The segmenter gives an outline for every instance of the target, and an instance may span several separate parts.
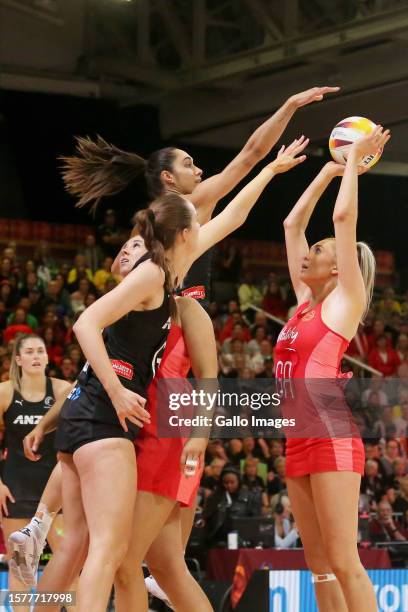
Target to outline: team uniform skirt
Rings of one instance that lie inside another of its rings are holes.
[[[86,386],[82,386],[78,383],[62,406],[55,438],[55,446],[57,450],[66,453],[73,454],[77,449],[86,444],[98,440],[110,438],[121,438],[133,441],[141,429],[128,421],[129,432],[125,432],[120,423],[115,410],[108,396],[102,386],[96,378],[92,378],[87,382]]]
[[[172,324],[167,342],[166,350],[155,378],[149,386],[147,406],[151,416],[151,423],[143,426],[135,442],[138,476],[137,490],[150,492],[176,501],[183,507],[191,506],[195,501],[201,478],[203,468],[197,469],[194,476],[185,476],[180,465],[181,456],[184,446],[188,439],[184,437],[160,437],[158,431],[158,410],[162,408],[158,403],[158,387],[160,379],[180,379],[180,382],[187,377],[190,366],[190,361],[185,344],[181,328],[177,325]]]
[[[291,438],[287,439],[286,448],[286,477],[298,477],[314,473],[325,472],[350,471],[364,475],[365,453],[363,443],[360,437],[351,437],[349,438]]]
[[[10,490],[14,497],[15,502],[7,501],[8,516],[3,518],[16,519],[27,519],[31,517],[35,514],[45,487],[52,472],[57,462],[57,459],[54,450],[54,455],[45,452],[39,461],[33,462],[23,456],[17,461],[10,462],[6,459],[5,464],[2,470],[2,478],[3,482]],[[54,434],[49,434],[51,439],[47,441],[49,446],[53,444]]]
[[[196,470],[195,475],[186,477],[182,472],[180,461],[181,454],[186,440],[182,438],[159,438],[152,432],[146,432],[144,426],[142,432],[134,442],[136,451],[138,477],[137,490],[149,492],[177,501],[181,507],[188,507],[194,504],[202,475],[202,468]]]

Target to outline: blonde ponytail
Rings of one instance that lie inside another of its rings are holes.
[[[366,291],[366,304],[364,312],[362,316],[362,322],[363,322],[369,309],[373,294],[376,270],[376,262],[374,254],[368,245],[364,242],[357,242],[357,249],[358,259],[363,280]]]

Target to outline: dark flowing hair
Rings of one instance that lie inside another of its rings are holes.
[[[100,201],[104,197],[115,195],[123,190],[134,180],[144,174],[149,195],[152,198],[156,198],[163,194],[164,188],[161,178],[161,173],[166,170],[172,172],[176,149],[172,147],[163,148],[153,152],[147,160],[135,153],[122,150],[106,141],[99,134],[95,141],[88,137],[76,137],[76,154],[72,156],[61,156],[62,164],[62,175],[66,190],[72,195],[78,198],[77,207],[83,207],[91,204],[91,211],[95,212]]]

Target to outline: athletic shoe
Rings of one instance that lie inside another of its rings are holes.
[[[9,568],[14,576],[28,587],[34,587],[37,583],[37,574],[39,562],[46,541],[40,528],[36,526],[34,518],[31,523],[22,529],[14,532],[10,535],[8,541],[10,549],[12,552],[12,557],[9,562]]]
[[[145,578],[145,584],[148,592],[153,596],[161,600],[172,610],[175,610],[168,598],[165,592],[161,588],[158,584],[153,576],[149,574],[149,576]]]

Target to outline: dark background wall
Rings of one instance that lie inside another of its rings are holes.
[[[94,223],[85,211],[75,209],[71,198],[64,193],[58,170],[57,155],[73,152],[73,135],[94,135],[98,133],[119,146],[132,149],[145,155],[156,148],[168,144],[160,139],[158,116],[154,108],[145,106],[123,109],[111,102],[50,95],[9,92],[2,92],[0,96],[0,115],[4,118],[0,125],[0,215],[58,222]],[[407,237],[408,225],[408,178],[402,178],[368,174],[360,180],[360,205],[359,238],[368,242],[376,249],[390,249],[396,253],[398,265],[403,271],[408,265]],[[251,215],[244,229],[237,233],[249,238],[282,241],[282,219],[325,160],[311,157],[309,161],[290,173],[274,179]],[[322,200],[311,223],[310,239],[314,241],[332,233],[331,215],[336,194],[337,185],[332,185]],[[122,195],[106,201],[102,207],[113,206],[118,210],[123,223],[128,223],[134,211],[144,205],[146,198],[142,184],[132,186]],[[221,170],[237,151],[187,147],[207,176]],[[182,147],[183,143],[170,143]]]

